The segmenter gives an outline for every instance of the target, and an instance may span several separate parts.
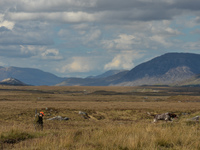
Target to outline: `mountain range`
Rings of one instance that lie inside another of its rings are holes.
[[[140,64],[130,70],[110,70],[100,75],[96,76],[90,76],[86,78],[73,78],[75,77],[68,78],[64,78],[58,77],[52,74],[38,69],[29,68],[9,67],[5,68],[0,66],[0,80],[3,80],[7,78],[15,78],[26,84],[31,85],[41,85],[72,86],[130,86],[153,85],[158,85],[181,86],[200,86],[200,55],[191,53],[168,53],[163,55],[156,57],[146,62]]]
[[[56,85],[61,86],[73,85],[88,86],[131,86],[152,85],[161,85],[180,86],[178,85],[185,86],[190,84],[188,83],[192,83],[192,85],[200,85],[200,82],[197,82],[199,77],[200,71],[200,55],[198,54],[186,53],[166,53],[168,54],[161,55],[139,65],[128,71],[122,71],[116,74],[107,77],[101,78],[92,79],[90,78],[69,78],[64,81]]]
[[[46,72],[43,71],[38,69],[30,68],[11,67],[0,67],[0,81],[6,79],[10,78],[14,78],[28,85],[39,85],[37,86],[44,85],[54,85],[65,80],[67,78],[64,78],[58,77],[53,74]]]
[[[190,78],[196,75],[200,74],[200,66],[199,68],[200,62],[200,55],[198,54],[186,53],[168,53],[141,64],[137,66],[131,70],[124,76],[118,81],[117,81],[113,84],[128,86],[141,85],[145,84],[150,85],[164,85],[162,84],[172,85],[179,84],[180,82]]]

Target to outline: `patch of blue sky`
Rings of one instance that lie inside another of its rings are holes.
[[[196,17],[197,16],[189,16],[185,18],[184,17],[184,21],[186,21],[188,22],[184,23],[182,24],[176,21],[173,21],[170,26],[171,27],[174,29],[176,29],[182,33],[177,36],[172,37],[172,39],[181,40],[179,41],[188,42],[195,42],[200,40],[200,25],[197,24],[193,26],[191,25],[190,27],[186,26],[183,26],[188,24],[186,23],[189,22],[194,22],[194,21]]]
[[[196,34],[192,32],[194,32],[194,29],[187,29],[189,28],[185,29],[182,31],[183,35],[175,37],[175,38],[184,42],[196,42],[200,40],[200,34]]]

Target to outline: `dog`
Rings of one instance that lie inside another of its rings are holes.
[[[176,115],[177,114],[166,112],[168,113],[158,114],[153,115],[155,114],[149,114],[151,113],[147,112],[148,115],[153,116],[154,116],[153,124],[154,123],[158,122],[158,120],[163,120],[167,122],[168,121],[174,121],[171,119],[179,117]]]

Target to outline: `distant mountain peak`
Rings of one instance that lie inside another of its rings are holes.
[[[1,85],[19,85],[17,86],[21,85],[19,86],[25,86],[26,84],[16,79],[11,77],[12,78],[9,78],[5,79],[0,82]]]
[[[129,86],[152,85],[177,85],[181,82],[190,78],[198,74],[200,74],[200,54],[186,53],[167,53],[160,56],[154,58],[146,62],[140,64],[135,67],[129,71],[124,71],[116,73],[116,72],[112,70],[108,71],[101,75],[91,78],[71,80],[67,79],[62,85],[67,85],[98,86]]]
[[[22,85],[26,83],[30,85],[46,85],[69,86],[76,86],[74,85],[83,86],[129,86],[152,85],[171,85],[169,86],[178,85],[180,86],[185,85],[196,85],[200,86],[200,78],[199,80],[200,72],[200,54],[186,53],[167,53],[160,56],[154,58],[146,62],[140,64],[130,70],[110,70],[102,74],[97,76],[93,76],[85,78],[61,78],[54,75],[50,73],[42,71],[38,69],[29,68],[9,67],[4,68],[0,66],[0,80],[3,80],[0,84],[13,85]]]
[[[185,79],[189,78],[194,75],[200,73],[200,67],[199,69],[200,61],[200,56],[199,54],[187,53],[166,53],[166,54],[156,57],[149,61],[143,63],[137,66],[131,70],[123,77],[118,81],[117,85],[124,85],[122,86],[131,85],[135,85],[133,86],[147,84],[149,85],[160,84],[171,84],[177,81],[185,80]]]
[[[38,85],[36,86],[45,85],[54,85],[63,81],[65,78],[58,77],[53,74],[46,72],[43,71],[38,69],[32,68],[24,68],[9,66],[11,67],[0,67],[0,80],[2,80],[13,77],[14,78],[19,80],[29,85]]]

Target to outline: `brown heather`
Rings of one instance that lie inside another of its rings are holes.
[[[200,126],[198,122],[188,122],[187,119],[195,116],[200,115],[200,88],[192,88],[184,87],[180,88],[168,87],[82,87],[76,86],[72,87],[34,86],[21,87],[15,86],[11,87],[7,86],[0,86],[0,149],[29,150],[169,150],[200,150]],[[179,115],[179,118],[167,123],[161,121],[155,124],[152,123],[153,118],[147,115],[147,112],[155,113],[173,112]],[[45,114],[43,131],[35,131],[33,123],[36,107],[38,111],[42,110]],[[51,121],[46,119],[57,116],[59,116],[71,118],[67,121]],[[91,118],[87,119],[82,118],[77,111],[83,111],[88,113]]]

